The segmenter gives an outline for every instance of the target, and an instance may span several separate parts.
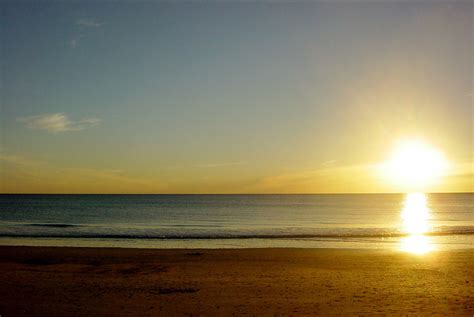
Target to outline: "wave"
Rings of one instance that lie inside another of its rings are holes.
[[[78,227],[82,225],[69,224],[59,223],[33,223],[31,224],[27,224],[24,226],[42,227],[61,228]]]
[[[147,232],[137,233],[121,232],[117,233],[97,232],[59,232],[0,232],[0,237],[45,238],[64,238],[97,239],[136,239],[159,240],[215,240],[238,239],[347,239],[354,238],[358,239],[365,238],[379,239],[394,238],[398,238],[410,236],[410,233],[396,232],[345,232],[311,233],[297,234],[277,233],[273,234],[257,233],[229,233],[223,232],[210,234],[206,233],[187,233],[183,234],[177,233],[151,233]],[[447,231],[435,231],[424,233],[425,236],[471,235],[474,235],[474,227],[451,229]],[[67,228],[62,226],[48,226],[56,228]]]

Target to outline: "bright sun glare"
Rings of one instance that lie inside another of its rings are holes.
[[[401,215],[403,222],[403,231],[409,235],[402,239],[402,250],[415,254],[424,254],[433,250],[434,250],[434,245],[430,242],[430,238],[424,234],[429,232],[430,227],[429,223],[430,217],[430,210],[427,203],[427,198],[425,194],[421,193],[411,193],[406,196],[403,209]]]
[[[385,163],[384,170],[386,175],[391,181],[400,186],[404,186],[422,188],[433,183],[444,174],[447,168],[447,162],[441,152],[435,148],[419,140],[410,140],[399,144],[395,149],[389,161]]]
[[[416,234],[422,234],[426,233],[429,229],[428,221],[430,217],[430,211],[427,205],[426,195],[422,193],[411,193],[407,194],[401,216],[404,224],[404,230],[408,233],[413,235]]]

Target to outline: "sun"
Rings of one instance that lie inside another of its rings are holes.
[[[390,159],[383,165],[384,174],[396,185],[412,189],[422,189],[427,186],[432,184],[440,178],[446,172],[447,166],[447,162],[442,152],[426,143],[420,140],[409,140],[400,143],[395,148]]]

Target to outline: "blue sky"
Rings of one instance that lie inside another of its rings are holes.
[[[89,182],[99,182],[96,192],[178,192],[357,191],[393,190],[361,176],[351,177],[354,168],[363,176],[365,167],[383,160],[396,140],[411,137],[421,138],[443,150],[457,168],[453,179],[465,177],[459,185],[454,180],[440,190],[472,188],[472,182],[465,182],[472,162],[473,31],[472,4],[468,2],[434,2],[336,3],[322,2],[288,3],[149,2],[145,3],[91,2],[87,3],[38,1],[34,3],[1,2],[2,74],[1,143],[3,191],[56,191],[85,192]],[[321,175],[327,168],[338,169],[335,173],[347,172],[347,178],[328,179]],[[113,177],[119,176],[145,185],[126,185],[117,189]],[[304,175],[295,180],[287,175]],[[272,187],[264,187],[272,179]]]

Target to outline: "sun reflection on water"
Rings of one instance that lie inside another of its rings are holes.
[[[403,231],[409,235],[401,240],[401,249],[404,251],[416,254],[424,254],[435,249],[434,245],[431,242],[429,237],[425,235],[430,229],[429,221],[430,217],[430,209],[428,208],[426,195],[422,193],[407,193],[404,203],[404,206],[401,213],[401,217],[403,221]]]

